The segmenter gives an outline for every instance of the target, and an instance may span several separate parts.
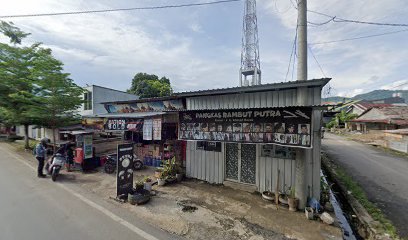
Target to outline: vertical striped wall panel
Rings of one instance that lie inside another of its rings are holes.
[[[187,110],[209,109],[228,109],[280,107],[297,105],[298,90],[294,89],[288,90],[271,91],[256,93],[239,93],[226,95],[206,96],[191,97],[186,99],[186,106]],[[222,152],[208,152],[200,150],[196,150],[196,142],[192,141],[188,141],[186,151],[186,168],[187,176],[210,182],[219,184],[223,183],[225,176],[225,144],[222,142]],[[260,157],[260,144],[257,148],[256,183],[259,192],[267,190],[275,192],[278,176],[278,170],[280,170],[280,191],[295,184],[295,160],[266,157]],[[314,138],[313,143],[313,158],[306,163],[306,187],[310,188],[310,194],[319,199],[320,187],[320,126],[321,112],[317,109],[313,114],[313,134]],[[314,87],[307,90],[308,105],[317,105],[321,103],[321,87]]]
[[[223,183],[224,179],[224,154],[223,143],[221,152],[215,152],[199,150],[196,150],[196,142],[192,141],[187,141],[186,154],[187,161],[186,166],[186,171],[187,177],[195,178],[206,181],[210,183],[214,183],[219,184]]]

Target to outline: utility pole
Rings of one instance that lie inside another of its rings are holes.
[[[308,79],[307,72],[307,0],[297,0],[298,4],[297,37],[298,60],[297,69],[297,81],[304,81]],[[295,195],[299,200],[299,209],[304,209],[306,205],[307,200],[306,185],[306,164],[310,162],[312,158],[312,149],[300,149],[298,148],[296,152],[296,172],[295,191]],[[304,106],[308,104],[307,93],[307,88],[299,88],[297,94],[297,106]]]

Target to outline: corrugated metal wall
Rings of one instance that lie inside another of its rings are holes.
[[[289,89],[287,90],[273,91],[254,93],[244,93],[225,95],[190,97],[186,99],[186,104],[187,110],[210,109],[226,109],[249,108],[258,108],[292,106],[296,106],[297,93],[296,89]],[[309,88],[307,97],[308,101],[307,105],[316,105],[320,104],[321,94],[321,90],[319,86],[314,88]]]
[[[297,89],[287,89],[289,90],[272,91],[256,93],[244,93],[224,95],[191,97],[186,99],[187,110],[212,109],[262,108],[275,107],[296,106],[298,93]],[[223,183],[225,171],[225,148],[223,143],[221,153],[209,152],[196,150],[195,142],[188,142],[187,147],[187,176],[207,181],[211,183]],[[266,190],[275,191],[277,178],[278,168],[280,171],[280,190],[295,185],[295,160],[263,157],[257,157],[257,163],[256,184],[258,191],[262,192]],[[306,180],[307,193],[320,200],[320,153],[321,145],[320,132],[321,110],[313,110],[313,149],[308,151],[312,151],[313,156],[310,160],[306,158],[306,172],[305,176]],[[319,105],[321,102],[321,87],[314,87],[308,88],[306,97],[308,101],[307,105]],[[258,156],[261,156],[259,144],[257,144]]]
[[[188,177],[196,178],[202,180],[204,180],[210,183],[222,184],[224,181],[224,176],[225,172],[224,167],[225,164],[224,159],[225,154],[224,149],[224,143],[222,143],[221,152],[208,151],[200,150],[196,150],[196,141],[187,141],[186,152],[186,173]]]

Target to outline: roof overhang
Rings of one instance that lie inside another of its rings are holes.
[[[241,93],[261,92],[270,91],[288,89],[293,89],[305,87],[324,87],[332,78],[322,78],[320,79],[304,80],[275,83],[258,85],[242,87],[238,87],[218,89],[203,90],[186,92],[174,93],[174,96],[183,97],[208,96],[209,95],[219,95]]]
[[[83,116],[83,118],[141,118],[150,117],[159,116],[163,115],[167,113],[172,113],[170,112],[135,112],[133,113],[115,113],[97,114],[93,115]]]

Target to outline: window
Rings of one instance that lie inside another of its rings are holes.
[[[84,96],[84,110],[92,110],[92,92],[89,91],[85,93]]]

